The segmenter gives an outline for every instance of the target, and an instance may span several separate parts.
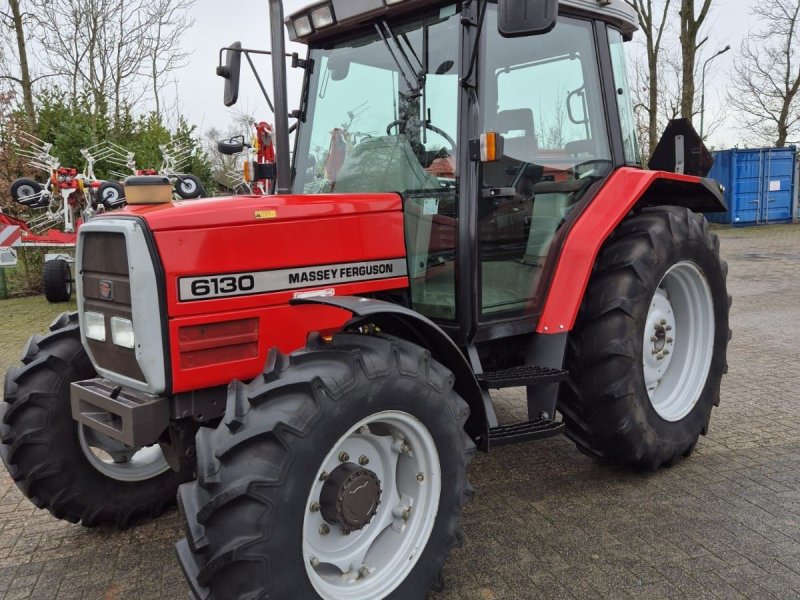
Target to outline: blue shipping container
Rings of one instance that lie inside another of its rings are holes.
[[[709,221],[739,226],[745,225],[792,222],[795,198],[797,151],[794,146],[783,148],[743,149],[732,149],[714,153],[715,163],[708,177],[718,181],[725,189],[724,193],[729,209],[727,213],[711,213],[705,214]]]

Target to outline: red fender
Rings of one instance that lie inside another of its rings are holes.
[[[579,217],[567,235],[558,260],[537,328],[537,333],[556,334],[571,330],[574,326],[596,259],[602,246],[616,227],[649,189],[660,180],[702,189],[704,180],[698,177],[658,171],[652,171],[629,168],[621,168],[612,174],[588,206]]]

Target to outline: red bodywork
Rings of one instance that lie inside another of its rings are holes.
[[[613,173],[574,224],[563,245],[537,328],[537,333],[556,334],[571,330],[574,326],[589,280],[593,266],[603,244],[612,232],[657,179],[667,179],[701,186],[702,178],[659,171],[650,171],[631,168],[621,168]]]
[[[357,295],[409,286],[407,276],[344,284],[188,302],[179,301],[177,280],[181,277],[231,274],[406,257],[401,199],[393,194],[338,196],[257,196],[196,200],[162,205],[129,207],[122,211],[144,218],[152,231],[165,271],[174,393],[224,384],[233,379],[249,379],[260,373],[272,345],[289,352],[303,345],[309,332],[335,330],[350,317],[349,313],[331,307],[289,307],[289,302],[297,293],[315,292],[342,295]]]
[[[300,293],[348,296],[408,287],[409,279],[405,276],[334,285],[310,286],[306,288],[204,300],[180,301],[178,279],[330,265],[406,257],[402,200],[395,194],[358,195],[258,196],[197,200],[159,205],[134,206],[121,211],[144,218],[152,232],[164,267],[174,394],[224,384],[234,379],[250,379],[261,373],[269,348],[276,346],[286,353],[302,346],[311,331],[336,331],[351,315],[344,311],[322,305],[293,307],[288,303]],[[572,226],[562,247],[536,332],[544,334],[564,333],[573,328],[597,256],[607,237],[659,177],[699,185],[697,177],[624,168],[613,173]]]

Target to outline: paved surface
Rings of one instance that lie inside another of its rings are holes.
[[[730,373],[723,384],[722,405],[714,411],[709,435],[701,440],[695,455],[672,468],[647,477],[601,466],[580,454],[566,438],[507,448],[476,458],[471,471],[477,494],[464,518],[467,546],[453,552],[445,571],[447,591],[436,598],[452,600],[488,600],[548,598],[800,598],[800,374],[797,357],[800,350],[800,225],[720,232],[724,254],[730,263],[729,289],[734,296]],[[180,536],[176,513],[129,531],[88,530],[60,522],[31,506],[3,472],[0,476],[0,599],[46,598],[123,599],[186,598],[186,592],[173,552],[173,544]],[[24,339],[6,335],[7,324],[22,325],[24,332],[45,326],[54,310],[41,303],[35,316],[17,317],[19,303],[0,302],[0,370],[12,364]],[[502,408],[506,416],[519,412],[523,404],[511,397]]]

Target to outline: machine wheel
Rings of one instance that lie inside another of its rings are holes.
[[[624,221],[603,248],[597,260],[576,325],[570,337],[566,360],[571,379],[562,386],[559,407],[567,427],[567,435],[585,452],[603,461],[649,470],[672,465],[681,456],[691,455],[700,434],[706,434],[712,407],[719,404],[721,377],[726,371],[730,299],[726,290],[727,264],[720,260],[718,238],[710,232],[704,217],[682,208],[664,207],[646,210]]]
[[[187,537],[178,543],[178,555],[195,598],[292,598],[336,600],[422,599],[440,580],[441,569],[451,548],[460,543],[459,514],[472,492],[465,474],[475,446],[463,429],[470,409],[453,390],[454,377],[422,348],[400,339],[341,333],[328,343],[316,342],[288,357],[272,352],[266,372],[248,385],[235,382],[230,386],[226,414],[217,429],[201,429],[197,436],[198,480],[179,489],[179,503]]]
[[[44,188],[40,183],[34,180],[26,178],[18,178],[10,185],[10,193],[14,201],[26,206],[34,208],[38,207],[41,202],[41,195]]]
[[[51,333],[45,336],[32,336],[22,359],[25,367],[9,369],[5,379],[4,402],[0,403],[0,454],[9,472],[23,493],[39,508],[46,508],[58,518],[88,526],[108,524],[122,528],[144,517],[156,517],[173,503],[178,485],[192,477],[192,464],[185,464],[179,473],[170,470],[158,445],[139,449],[127,447],[78,424],[71,416],[69,383],[97,376],[81,342],[77,313],[64,313],[50,327]]]
[[[111,210],[123,206],[125,202],[125,190],[123,185],[115,181],[105,181],[98,187],[97,194],[98,202],[103,205],[106,210]]]
[[[43,288],[46,299],[51,303],[57,303],[66,302],[70,300],[73,288],[71,271],[68,262],[63,259],[59,258],[53,260],[45,261],[43,269]]]
[[[205,192],[200,179],[193,175],[187,174],[183,174],[176,180],[175,187],[175,191],[182,199],[196,199],[204,196]]]

